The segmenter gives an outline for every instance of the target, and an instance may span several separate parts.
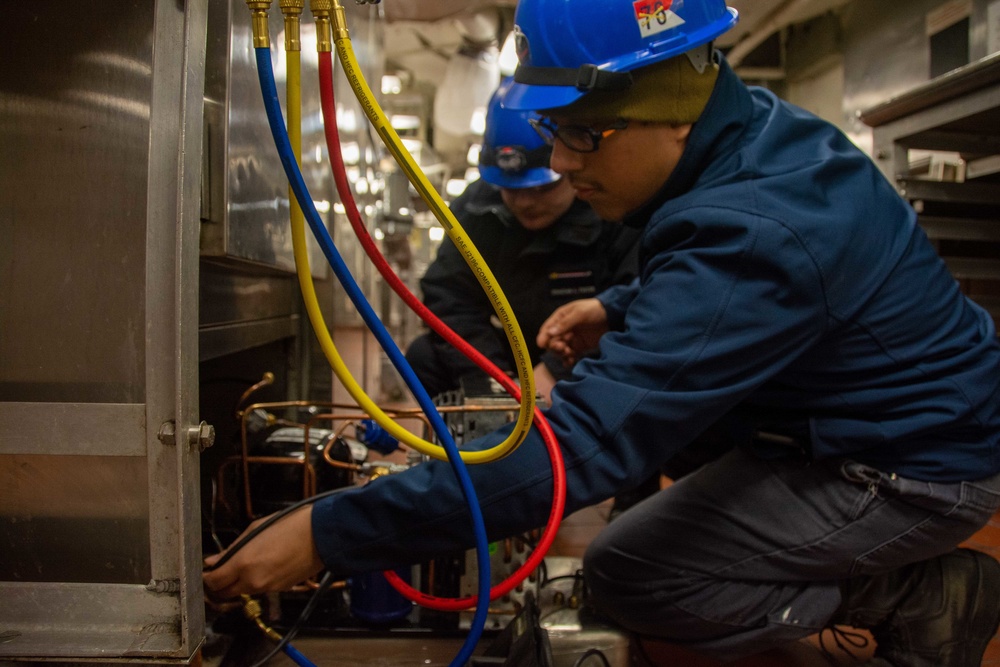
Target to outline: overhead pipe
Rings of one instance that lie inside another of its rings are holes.
[[[726,54],[726,58],[733,69],[737,69],[745,58],[773,34],[793,23],[796,17],[800,17],[804,12],[808,14],[808,8],[816,6],[815,0],[787,0],[778,7],[747,35],[733,46]]]

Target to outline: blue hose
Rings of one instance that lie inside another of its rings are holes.
[[[485,526],[476,493],[464,462],[446,425],[429,396],[396,344],[367,301],[336,248],[317,210],[303,178],[288,137],[274,80],[270,50],[266,47],[255,47],[256,61],[265,110],[276,147],[290,185],[312,231],[331,267],[351,300],[429,419],[445,450],[458,479],[462,491],[470,510],[475,536],[479,579],[478,602],[468,636],[458,654],[451,663],[451,667],[464,667],[473,653],[485,626],[490,596],[491,575]]]
[[[302,667],[318,667],[291,645],[287,644],[283,649],[286,655],[298,665]]]

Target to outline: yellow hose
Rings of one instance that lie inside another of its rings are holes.
[[[504,330],[514,356],[522,394],[520,409],[515,427],[506,440],[492,449],[504,449],[500,456],[507,454],[523,441],[531,427],[535,402],[535,387],[532,368],[522,333],[509,304],[494,276],[462,227],[405,147],[376,100],[357,64],[346,24],[346,15],[339,0],[333,0],[333,37],[339,59],[353,89],[373,127],[410,181],[444,228],[490,299]]]
[[[398,440],[428,456],[443,460],[448,460],[446,449],[425,440],[406,430],[380,409],[353,377],[336,348],[324,319],[316,294],[310,268],[307,246],[304,215],[292,192],[290,196],[290,217],[293,247],[297,276],[308,316],[321,347],[334,373],[357,404],[389,433]],[[288,130],[289,139],[297,162],[301,163],[301,55],[299,51],[288,50],[286,83]],[[526,432],[521,434],[513,433],[503,442],[487,450],[459,452],[464,462],[471,464],[485,463],[496,460],[507,454],[524,439]]]

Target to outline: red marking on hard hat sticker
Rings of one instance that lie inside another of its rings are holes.
[[[675,0],[636,0],[633,4],[638,25],[643,37],[650,37],[660,33],[677,27],[683,24],[684,20],[677,14],[670,9]]]

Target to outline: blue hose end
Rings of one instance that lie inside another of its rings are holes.
[[[399,443],[397,439],[393,437],[383,428],[378,423],[371,419],[365,419],[360,422],[356,430],[356,434],[361,442],[368,446],[385,455],[389,454],[399,449]]]

